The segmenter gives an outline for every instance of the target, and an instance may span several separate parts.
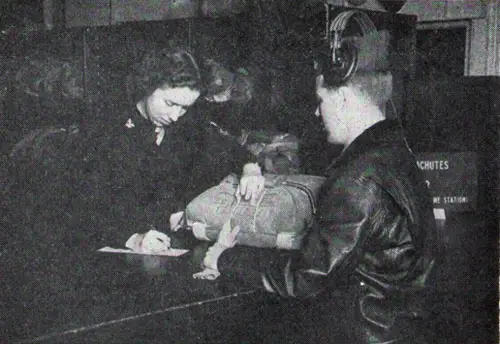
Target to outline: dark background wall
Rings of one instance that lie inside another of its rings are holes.
[[[500,115],[499,99],[500,89],[500,77],[443,77],[423,78],[416,80],[409,85],[409,90],[413,98],[415,109],[406,126],[412,148],[417,152],[472,152],[477,153],[477,164],[478,212],[491,224],[497,227],[498,221],[497,211],[498,207],[498,190],[499,142],[498,131]]]
[[[89,116],[106,115],[99,110],[102,102],[126,101],[125,76],[130,65],[148,50],[171,44],[187,45],[196,53],[213,56],[234,67],[253,65],[270,85],[274,99],[269,110],[261,113],[262,118],[275,117],[279,123],[280,129],[293,132],[300,136],[309,135],[323,141],[322,132],[316,132],[318,122],[313,115],[315,104],[311,48],[325,43],[323,39],[325,32],[325,8],[321,3],[304,1],[297,4],[282,0],[267,1],[253,0],[249,11],[230,12],[215,18],[193,18],[116,23],[116,25],[66,27],[56,26],[51,30],[29,28],[21,22],[9,28],[0,40],[0,44],[4,49],[0,58],[3,62],[2,122],[7,124],[9,141],[15,141],[23,133],[40,125],[62,123],[66,125]],[[395,75],[395,103],[398,111],[403,111],[405,83],[414,75],[415,17],[380,12],[369,14],[380,29],[388,28],[393,35],[393,71]],[[32,2],[31,7],[34,14],[21,16],[27,20],[40,24],[40,3]]]

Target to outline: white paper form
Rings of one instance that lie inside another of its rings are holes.
[[[170,238],[166,234],[153,229],[145,233],[135,233],[128,239],[125,245],[127,249],[114,248],[107,246],[98,250],[98,252],[135,254],[161,256],[171,256],[178,257],[188,252],[190,250],[170,248]]]
[[[114,248],[107,246],[99,249],[98,252],[115,253],[137,254],[144,255],[168,256],[172,256],[177,257],[189,252],[189,250],[183,249],[174,249],[172,248],[163,252],[150,253],[146,252],[137,252],[130,249],[124,249]]]

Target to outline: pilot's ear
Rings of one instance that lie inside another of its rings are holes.
[[[322,88],[324,88],[324,75],[322,74],[316,76],[316,89],[317,91]]]
[[[344,85],[340,87],[339,87],[335,90],[338,97],[344,101],[350,96],[352,96],[352,89],[350,86]]]
[[[327,97],[327,89],[325,86],[324,80],[324,76],[321,74],[316,77],[316,86],[315,90],[316,96],[323,99]]]

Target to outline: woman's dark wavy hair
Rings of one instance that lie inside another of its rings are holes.
[[[202,82],[200,72],[198,65],[190,52],[185,49],[178,48],[174,49],[169,48],[157,51],[153,50],[144,54],[140,61],[133,65],[132,69],[128,77],[128,84],[133,87],[129,88],[130,95],[133,101],[138,101],[158,88],[169,87],[173,88],[182,87],[187,87],[191,89],[201,91],[202,89]]]

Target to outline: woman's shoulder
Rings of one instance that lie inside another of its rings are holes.
[[[140,137],[144,136],[147,129],[143,119],[139,116],[133,113],[123,113],[119,114],[115,113],[99,113],[86,120],[82,127],[86,140],[90,143],[100,148],[112,147],[116,148],[121,145],[126,145],[135,140],[138,145],[140,141]],[[153,134],[154,128],[150,125],[150,131],[152,136]]]

